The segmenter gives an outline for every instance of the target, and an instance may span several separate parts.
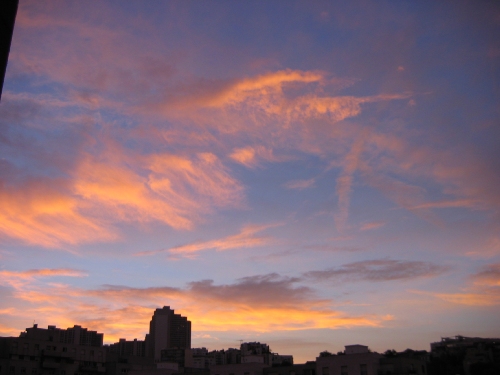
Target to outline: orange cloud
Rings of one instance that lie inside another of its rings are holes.
[[[51,277],[55,276],[74,277],[84,277],[89,275],[81,270],[62,268],[57,269],[33,269],[25,271],[16,271],[0,270],[0,277],[13,277],[23,279],[32,279],[36,277]]]
[[[138,220],[143,221],[160,220],[177,229],[189,229],[202,213],[209,212],[213,206],[235,206],[240,204],[242,197],[242,189],[238,182],[230,176],[215,155],[208,153],[201,153],[193,160],[175,155],[157,154],[145,158],[136,165],[136,170],[114,162],[99,162],[92,159],[83,160],[76,173],[75,191],[96,209],[104,208],[108,215],[111,213],[123,220]],[[148,172],[147,177],[138,172],[142,169]]]
[[[78,200],[68,192],[67,180],[33,180],[25,182],[22,187],[14,186],[9,186],[5,184],[0,185],[0,204],[2,208],[0,212],[0,231],[10,237],[22,240],[30,244],[51,247],[60,247],[61,243],[74,244],[84,242],[100,240],[108,240],[116,237],[108,228],[102,227],[99,223],[81,214],[78,209]]]
[[[484,286],[496,287],[500,287],[500,262],[495,264],[491,264],[484,267],[481,271],[477,273],[473,276],[474,284]]]
[[[267,161],[279,161],[281,160],[273,155],[273,151],[262,146],[253,147],[247,146],[248,147],[234,149],[230,156],[233,160],[250,168],[254,168],[259,165],[260,160]]]
[[[382,316],[360,314],[355,316],[333,309],[329,300],[317,298],[313,290],[307,287],[298,285],[299,279],[283,277],[274,274],[242,278],[231,284],[216,284],[210,280],[199,281],[190,283],[184,288],[163,287],[135,288],[108,285],[98,289],[87,290],[62,284],[32,285],[17,285],[14,296],[18,302],[29,302],[29,307],[20,308],[15,306],[7,313],[25,317],[37,316],[37,323],[70,326],[80,324],[106,334],[105,342],[113,342],[123,337],[132,338],[142,338],[147,331],[149,320],[153,312],[152,306],[161,306],[167,303],[176,307],[177,312],[189,317],[193,324],[193,331],[211,330],[210,331],[244,330],[248,332],[267,332],[279,330],[291,330],[325,328],[331,329],[361,326],[381,326],[387,318]]]
[[[269,237],[263,236],[256,236],[256,233],[281,224],[271,224],[267,225],[250,225],[246,226],[237,234],[214,240],[197,242],[162,250],[140,252],[136,254],[140,256],[147,255],[151,255],[163,252],[167,252],[171,254],[178,254],[183,255],[195,253],[206,250],[214,249],[217,251],[222,251],[234,249],[253,247],[266,245],[272,243],[273,240]]]
[[[248,100],[249,97],[264,96],[268,96],[274,93],[281,93],[284,85],[294,83],[310,83],[322,81],[323,77],[322,73],[287,70],[283,70],[262,75],[250,78],[245,78],[236,82],[228,87],[217,95],[207,100],[206,105],[210,107],[220,107],[228,105],[233,105]]]

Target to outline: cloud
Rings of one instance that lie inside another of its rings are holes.
[[[167,249],[151,251],[147,251],[136,253],[137,256],[152,255],[159,253],[166,252],[178,255],[187,255],[206,250],[211,250],[222,251],[243,248],[262,246],[267,245],[273,242],[272,237],[262,236],[257,236],[256,234],[267,229],[282,224],[270,224],[266,225],[250,225],[243,227],[240,233],[222,238],[213,240],[196,242]]]
[[[0,180],[0,204],[2,208],[0,212],[0,232],[9,237],[21,240],[29,244],[51,247],[59,247],[62,243],[71,244],[100,240],[109,240],[115,237],[111,231],[78,211],[78,200],[70,192],[70,188],[67,181],[55,179],[30,179],[24,182],[22,186],[11,185]]]
[[[477,307],[494,306],[500,305],[500,294],[496,291],[477,291],[449,293],[438,293],[418,291],[413,292],[420,294],[429,295],[447,302],[460,305],[464,305],[473,307]]]
[[[330,301],[317,298],[313,290],[307,287],[295,285],[300,279],[284,277],[274,274],[269,274],[242,278],[231,284],[216,285],[212,280],[205,280],[188,283],[187,288],[180,290],[157,288],[143,288],[109,287],[103,290],[88,291],[94,296],[109,301],[133,300],[137,297],[139,301],[174,301],[180,312],[191,319],[197,330],[212,331],[238,329],[253,332],[268,332],[274,330],[289,330],[319,328],[334,328],[360,326],[379,326],[385,318],[373,316],[351,316],[330,308]]]
[[[386,259],[379,260],[374,260],[360,261],[346,264],[338,268],[334,268],[320,271],[311,271],[304,273],[304,277],[317,281],[339,280],[358,281],[367,281],[376,282],[398,280],[408,280],[423,277],[432,277],[443,273],[450,268],[427,262],[415,261],[402,261]]]
[[[260,161],[264,161],[271,162],[280,161],[280,159],[274,156],[272,150],[261,146],[254,147],[248,146],[247,147],[234,149],[230,156],[233,160],[250,168],[254,168],[260,164]]]
[[[193,159],[167,154],[156,154],[143,158],[136,169],[130,168],[123,162],[118,162],[115,155],[112,160],[103,162],[90,158],[82,161],[76,173],[75,191],[90,203],[92,209],[101,211],[127,221],[142,221],[159,220],[177,229],[191,229],[194,221],[199,220],[201,214],[210,212],[213,206],[238,206],[242,198],[242,188],[238,182],[231,177],[215,155],[208,153],[199,153]],[[125,160],[130,159],[123,155]],[[146,172],[146,176],[141,172]]]
[[[68,268],[49,269],[45,268],[46,269],[34,269],[23,271],[16,271],[0,270],[0,277],[13,277],[31,279],[38,277],[51,277],[55,276],[74,277],[84,277],[89,275],[85,272],[80,270]]]
[[[360,228],[361,231],[376,229],[382,227],[386,225],[387,223],[382,221],[378,221],[376,222],[371,222],[362,224],[362,225]]]
[[[41,278],[62,277],[85,277],[89,275],[85,272],[80,270],[68,268],[59,268],[53,269],[46,268],[42,269],[34,269],[23,271],[18,271],[0,270],[0,283],[4,285],[8,285],[18,290]]]
[[[477,273],[473,276],[474,284],[484,286],[496,287],[500,287],[500,262],[495,264],[491,264],[484,267],[481,271]]]
[[[176,307],[176,311],[192,320],[195,331],[213,331],[244,330],[248,332],[270,332],[278,330],[293,330],[322,328],[333,329],[360,326],[381,326],[387,317],[368,314],[351,315],[332,308],[332,301],[316,297],[315,290],[299,284],[300,278],[284,277],[275,273],[241,278],[229,284],[217,284],[212,280],[191,281],[183,288],[165,286],[144,288],[137,288],[114,285],[105,285],[97,289],[84,289],[62,284],[13,285],[16,304],[8,314],[14,313],[19,316],[37,316],[38,323],[65,325],[82,324],[91,329],[106,333],[105,342],[113,342],[122,337],[142,337],[148,328],[148,323],[155,307],[169,304]],[[23,309],[17,308],[18,304],[23,301],[30,304]]]
[[[420,204],[416,206],[412,207],[412,209],[416,209],[439,208],[472,208],[477,207],[478,201],[470,199],[462,199],[460,200],[445,201],[429,202]]]
[[[213,153],[199,153],[190,158],[171,154],[153,154],[143,157],[125,153],[118,147],[111,147],[99,156],[83,154],[71,171],[71,176],[64,178],[51,178],[47,177],[29,178],[20,177],[13,172],[13,179],[4,175],[0,180],[0,231],[7,236],[34,245],[61,248],[69,244],[74,245],[91,241],[108,241],[116,239],[119,235],[116,225],[122,222],[138,222],[161,221],[176,229],[190,229],[215,207],[241,207],[244,201],[243,188],[239,182],[230,176],[229,172]]]
[[[290,181],[284,184],[285,187],[289,189],[293,189],[302,190],[307,189],[314,186],[315,182],[315,181],[314,177],[313,179],[303,180],[296,180]]]
[[[478,248],[472,251],[467,252],[466,255],[470,257],[489,258],[493,257],[500,253],[500,237],[496,236],[493,236],[487,240],[482,246],[478,246]]]
[[[482,267],[480,271],[472,275],[469,280],[470,280],[469,285],[462,288],[457,292],[442,293],[436,292],[418,291],[414,291],[415,293],[429,295],[454,304],[465,305],[474,307],[481,306],[495,306],[500,305],[500,263],[494,263]]]
[[[337,179],[336,187],[338,198],[338,207],[334,218],[337,229],[341,232],[347,227],[348,216],[350,200],[350,194],[352,190],[353,176],[357,169],[364,148],[365,136],[360,136],[356,139],[349,152],[344,158],[342,171]]]

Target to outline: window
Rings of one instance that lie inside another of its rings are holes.
[[[9,370],[9,374],[10,372],[11,374],[15,373],[15,367],[14,366],[10,366]]]
[[[367,369],[367,365],[365,364],[361,364],[360,367],[360,375],[367,375],[368,373]]]
[[[37,368],[32,368],[32,372],[31,370],[32,375],[36,375],[37,373]]]
[[[346,366],[341,366],[341,375],[348,375],[348,367]]]
[[[22,374],[26,374],[26,369],[27,368],[23,367],[20,369],[20,373]]]
[[[327,367],[323,367],[322,370],[322,375],[329,375],[329,368]]]

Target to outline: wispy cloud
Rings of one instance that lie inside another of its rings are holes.
[[[386,225],[386,222],[381,221],[377,221],[375,222],[371,222],[362,224],[360,228],[361,231],[370,230],[376,229],[382,227]]]
[[[495,306],[500,305],[500,263],[494,263],[482,267],[479,271],[470,277],[468,285],[455,292],[441,292],[419,291],[414,291],[415,293],[429,295],[447,302],[455,304],[473,306]]]
[[[211,250],[222,251],[243,248],[262,246],[267,245],[273,242],[272,237],[266,236],[259,236],[257,233],[282,224],[269,224],[265,225],[250,225],[243,227],[240,233],[214,240],[196,242],[167,249],[151,251],[145,251],[134,254],[138,256],[151,255],[159,253],[167,252],[171,254],[182,255],[187,255],[207,250]]]
[[[280,159],[273,155],[272,149],[269,149],[262,146],[250,147],[252,146],[246,146],[248,147],[234,149],[230,156],[233,160],[250,168],[254,168],[258,166],[261,161],[273,162],[280,161]]]
[[[359,136],[354,143],[345,158],[343,168],[341,173],[337,179],[336,185],[336,189],[338,197],[338,204],[337,211],[335,214],[335,221],[337,229],[342,232],[347,227],[350,199],[350,193],[351,193],[354,175],[357,169],[364,148],[365,136]]]
[[[421,277],[433,277],[448,271],[449,267],[443,266],[428,262],[414,261],[405,261],[386,259],[381,259],[377,260],[372,260],[362,261],[345,264],[338,268],[334,268],[323,270],[304,272],[304,277],[317,281],[341,280],[358,281],[367,281],[378,282],[398,280],[409,280]]]
[[[290,181],[284,184],[285,188],[291,189],[302,190],[310,188],[314,186],[316,180],[313,178],[314,179],[302,180],[296,180]]]
[[[499,254],[500,254],[500,237],[494,235],[488,239],[482,244],[478,244],[477,248],[473,250],[466,253],[467,256],[474,258],[491,258]]]
[[[494,287],[500,287],[500,263],[495,263],[486,266],[479,272],[473,275],[474,284],[478,285]],[[499,291],[500,293],[500,288]]]
[[[81,270],[66,268],[61,268],[51,269],[45,268],[47,269],[34,269],[23,271],[0,270],[0,283],[14,287],[19,289],[23,286],[35,281],[35,280],[40,278],[63,277],[85,277],[89,275]]]

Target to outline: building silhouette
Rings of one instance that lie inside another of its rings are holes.
[[[28,328],[17,337],[10,337],[0,338],[0,375],[49,375],[104,374],[106,370],[106,350],[103,346],[103,334],[88,330],[76,325],[72,328],[62,329],[50,326],[46,329],[40,328],[35,323],[32,328]]]
[[[151,320],[149,333],[146,337],[146,347],[148,352],[148,356],[153,358],[157,362],[161,361],[161,351],[165,349],[178,348],[187,349],[191,349],[191,322],[187,318],[175,313],[169,306],[165,306],[161,309],[156,309]]]
[[[327,351],[320,352],[317,358],[304,364],[293,364],[293,356],[273,353],[268,344],[257,342],[242,342],[239,349],[233,348],[209,351],[205,348],[191,348],[191,323],[187,318],[175,313],[169,306],[155,310],[150,323],[149,331],[144,341],[120,339],[116,344],[103,345],[103,334],[77,325],[63,330],[51,324],[46,330],[35,324],[16,337],[0,337],[0,375],[458,375],[500,375],[500,339],[456,336],[431,343],[431,353],[424,350],[415,351],[410,349],[400,352],[389,350],[382,354],[372,352],[366,345],[346,345],[344,351],[333,354]]]

